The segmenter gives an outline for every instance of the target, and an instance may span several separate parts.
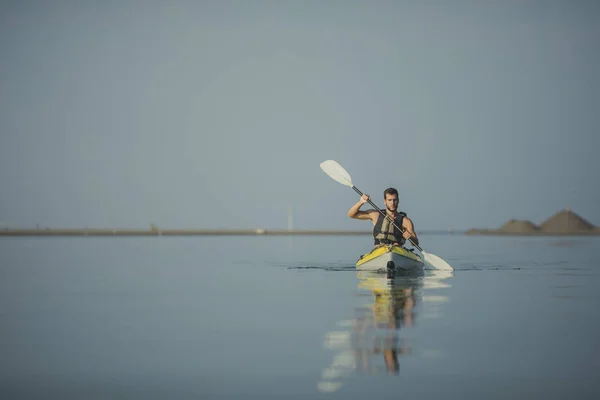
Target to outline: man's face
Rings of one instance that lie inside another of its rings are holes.
[[[386,192],[384,201],[387,209],[390,211],[396,211],[397,208],[399,203],[399,200],[397,195],[387,194]]]

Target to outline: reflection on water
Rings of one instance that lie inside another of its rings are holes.
[[[361,293],[368,293],[371,302],[355,308],[353,320],[338,322],[338,330],[328,332],[323,343],[324,347],[335,352],[331,364],[323,370],[321,380],[316,387],[323,392],[333,392],[339,389],[343,384],[341,380],[353,374],[370,375],[377,374],[398,375],[400,371],[401,357],[412,354],[410,331],[418,317],[417,306],[428,304],[434,307],[427,307],[428,318],[439,316],[440,306],[448,300],[446,296],[424,293],[424,291],[450,287],[447,279],[453,277],[453,272],[432,270],[421,272],[420,275],[391,275],[362,271],[357,272],[358,288]]]

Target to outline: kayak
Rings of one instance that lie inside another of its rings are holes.
[[[391,245],[374,248],[371,252],[361,256],[356,263],[357,270],[372,271],[398,270],[407,271],[423,268],[424,264],[422,258],[417,254],[403,247]]]

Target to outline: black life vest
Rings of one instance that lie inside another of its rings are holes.
[[[404,238],[401,230],[396,229],[394,225],[390,222],[389,218],[385,217],[380,213],[373,229],[374,245],[385,244],[390,244],[396,242],[402,246],[405,242]],[[399,212],[394,221],[399,228],[402,228],[402,222],[407,213]]]

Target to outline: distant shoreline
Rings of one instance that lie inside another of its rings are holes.
[[[59,237],[64,236],[68,237],[81,236],[118,236],[122,237],[133,236],[251,236],[342,236],[373,235],[371,230],[358,231],[342,230],[310,230],[260,229],[205,229],[201,230],[197,229],[120,229],[48,229],[8,229],[0,230],[0,237]],[[465,231],[428,230],[417,232],[421,234],[456,235],[479,236],[600,236],[600,230],[575,232],[504,232],[496,230],[487,230],[472,229]]]
[[[334,236],[353,235],[373,235],[371,230],[358,231],[338,230],[292,230],[260,229],[240,229],[232,230],[210,229],[203,230],[193,229],[155,229],[151,230],[131,229],[10,229],[0,230],[0,236],[8,237],[21,236],[256,236],[275,235],[282,236],[305,235],[330,235]],[[424,234],[464,234],[464,232],[450,232],[439,230],[418,232]]]

